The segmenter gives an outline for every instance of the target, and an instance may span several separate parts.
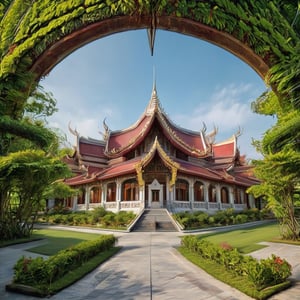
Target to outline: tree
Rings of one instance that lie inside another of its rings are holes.
[[[296,200],[295,193],[300,183],[299,171],[300,167],[300,156],[299,152],[294,150],[289,147],[286,147],[279,152],[266,154],[263,160],[257,160],[253,162],[255,167],[255,175],[262,181],[260,185],[255,185],[247,190],[256,197],[264,196],[267,201],[267,205],[271,210],[280,223],[282,236],[286,239],[290,239],[295,240],[299,238],[299,233],[300,231],[299,224],[296,218],[294,204]]]
[[[9,154],[0,158],[0,184],[1,188],[0,201],[0,234],[3,239],[11,239],[30,235],[35,220],[38,212],[41,208],[44,193],[53,182],[65,176],[69,175],[69,169],[58,157],[51,157],[41,150],[27,150]]]
[[[23,108],[23,112],[18,114],[18,118],[13,118],[6,116],[0,117],[0,155],[0,199],[0,234],[3,239],[12,239],[30,235],[37,213],[42,207],[46,193],[55,181],[69,175],[69,168],[61,161],[61,143],[65,140],[59,133],[47,128],[46,117],[52,115],[56,110],[56,101],[50,93],[46,93],[42,88],[38,86],[27,100]]]
[[[263,155],[263,159],[253,161],[255,175],[261,180],[261,184],[248,189],[248,192],[253,193],[255,197],[263,196],[267,201],[267,205],[272,211],[280,223],[283,237],[289,239],[298,239],[300,230],[298,222],[295,215],[295,195],[299,188],[300,180],[300,150],[299,146],[300,136],[300,112],[289,105],[281,105],[285,102],[279,99],[273,91],[267,91],[252,104],[252,109],[258,113],[268,115],[273,115],[277,117],[277,123],[265,133],[262,141],[255,141],[254,144],[259,152]]]

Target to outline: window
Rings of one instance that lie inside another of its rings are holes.
[[[241,190],[237,188],[234,188],[234,197],[235,201],[233,201],[237,204],[241,204],[242,202],[241,194]]]
[[[73,198],[71,197],[67,197],[65,201],[65,206],[69,208],[72,208],[73,206]]]
[[[178,179],[176,182],[176,200],[179,201],[189,201],[189,195],[188,190],[189,186],[187,181]]]
[[[114,182],[112,183],[108,183],[107,186],[107,196],[106,201],[109,202],[115,202],[116,200],[116,183]]]
[[[77,200],[77,204],[84,204],[85,202],[85,189],[80,189]]]
[[[101,203],[102,195],[102,191],[100,187],[93,187],[90,192],[90,203]]]
[[[202,201],[203,203],[204,199],[204,184],[201,182],[200,181],[196,181],[194,185],[194,201]]]
[[[216,195],[216,187],[214,185],[210,184],[209,187],[209,192],[208,190],[209,194],[209,202],[217,202]]]
[[[228,189],[226,187],[222,187],[221,190],[221,202],[224,203],[229,203],[229,196]]]
[[[126,181],[125,181],[122,186],[122,201],[131,201],[138,200],[138,185],[136,180],[135,179],[131,179]]]

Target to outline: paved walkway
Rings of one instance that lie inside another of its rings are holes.
[[[178,299],[237,300],[246,300],[251,298],[223,283],[218,281],[184,259],[175,249],[179,244],[182,233],[174,232],[155,232],[151,233],[139,232],[114,234],[119,237],[119,245],[123,247],[119,253],[72,286],[51,297],[52,300],[69,299],[75,300],[84,299],[108,300],[123,299],[127,300],[132,299],[174,300]],[[300,299],[300,247],[280,244],[271,244],[270,247],[254,252],[254,256],[259,258],[268,257],[273,253],[285,258],[293,265],[293,279],[298,282],[295,286],[271,298],[273,300]],[[34,254],[25,251],[33,245],[31,243],[8,247],[0,249],[0,299],[5,300],[33,300],[38,298],[6,292],[4,288],[6,284],[10,282],[13,274],[12,266],[21,255],[34,256]]]

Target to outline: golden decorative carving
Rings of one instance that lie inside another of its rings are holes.
[[[163,149],[158,141],[157,136],[150,150],[139,163],[136,164],[135,167],[137,174],[138,182],[140,186],[144,185],[144,182],[142,174],[143,172],[143,167],[145,167],[152,159],[157,151],[159,155],[166,167],[170,169],[172,175],[169,183],[171,188],[174,184],[175,184],[177,176],[177,171],[180,167],[178,163],[174,162],[167,154]]]

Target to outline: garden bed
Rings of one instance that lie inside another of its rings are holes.
[[[267,259],[258,261],[249,256],[244,256],[228,245],[218,246],[204,240],[201,240],[194,236],[185,236],[182,240],[182,246],[178,249],[181,254],[193,263],[217,279],[239,290],[245,294],[255,299],[263,300],[291,286],[292,282],[287,279],[291,274],[291,267],[288,262],[274,255]]]
[[[77,245],[58,252],[57,254],[45,259],[38,257],[34,259],[25,257],[20,258],[14,267],[14,277],[12,283],[6,285],[6,290],[33,296],[44,297],[50,296],[69,286],[96,268],[97,266],[105,261],[120,250],[120,247],[115,247],[116,238],[111,235],[107,236],[103,236],[97,240],[87,241],[80,243]]]

